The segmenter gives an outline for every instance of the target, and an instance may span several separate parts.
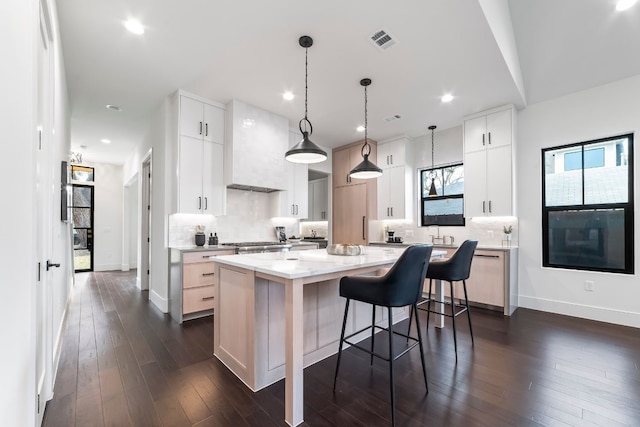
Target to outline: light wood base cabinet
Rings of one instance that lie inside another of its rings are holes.
[[[209,258],[213,256],[228,255],[234,254],[235,250],[199,250],[188,252],[172,248],[170,267],[170,298],[169,305],[171,316],[179,323],[188,320],[213,314],[213,312],[217,281],[214,270],[214,264]]]

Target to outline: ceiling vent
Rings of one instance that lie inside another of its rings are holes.
[[[381,29],[370,36],[370,40],[382,51],[386,50],[391,47],[397,43],[397,39],[394,38],[390,33],[385,30]]]
[[[402,118],[401,115],[397,114],[390,116],[385,118],[384,120],[387,122],[390,122],[401,119]]]

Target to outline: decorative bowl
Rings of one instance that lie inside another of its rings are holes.
[[[360,255],[364,253],[364,246],[360,245],[350,244],[331,244],[333,245],[328,245],[326,249],[328,254],[335,255],[349,256],[353,256]]]

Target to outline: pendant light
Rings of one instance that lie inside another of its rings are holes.
[[[437,194],[434,181],[435,180],[434,163],[434,132],[437,126],[433,125],[432,125],[427,128],[432,131],[431,146],[431,153],[432,167],[430,172],[431,182],[430,188],[428,193],[429,197],[437,196]]]
[[[360,179],[367,179],[380,177],[383,173],[382,170],[369,160],[369,156],[372,148],[368,142],[367,135],[368,128],[367,123],[367,88],[371,83],[371,79],[365,78],[360,81],[360,85],[364,87],[365,101],[365,127],[364,125],[365,136],[364,143],[361,149],[361,154],[363,158],[363,161],[350,171],[350,177]]]
[[[285,160],[295,163],[316,163],[321,162],[327,159],[327,153],[320,148],[308,138],[312,133],[312,125],[308,118],[307,96],[308,86],[307,82],[308,78],[308,48],[313,45],[313,39],[308,36],[303,36],[299,38],[299,43],[301,47],[305,48],[305,114],[304,118],[299,121],[299,129],[303,136],[302,140],[285,153]],[[303,121],[304,123],[304,131],[303,128]]]

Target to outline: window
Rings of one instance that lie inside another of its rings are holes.
[[[464,217],[464,171],[463,164],[457,164],[448,166],[429,169],[420,170],[421,200],[421,226],[437,225],[456,226],[464,226],[465,222]],[[436,191],[436,195],[429,196],[432,180]]]
[[[543,172],[543,205],[542,209],[543,235],[543,265],[549,267],[634,274],[633,173],[633,135],[629,134],[542,150]]]

